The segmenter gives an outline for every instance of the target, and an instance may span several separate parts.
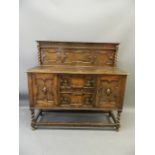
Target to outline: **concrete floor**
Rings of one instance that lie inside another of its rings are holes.
[[[20,123],[20,155],[134,155],[134,110],[130,108],[124,108],[121,119],[121,128],[119,132],[114,131],[96,130],[82,130],[76,129],[78,130],[64,129],[66,130],[60,129],[41,129],[33,131],[30,126],[30,114],[29,110],[27,106],[27,101],[19,101],[25,104],[20,104],[20,117],[19,115]]]

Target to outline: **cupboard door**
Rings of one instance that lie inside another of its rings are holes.
[[[52,107],[56,105],[57,103],[57,85],[56,87],[57,80],[56,75],[52,74],[40,74],[38,73],[33,75],[33,81],[34,97],[34,101],[35,105],[33,106],[42,108],[51,107]]]
[[[126,77],[117,75],[118,76],[112,75],[103,75],[99,77],[98,78],[97,83],[97,87],[96,102],[96,106],[102,108],[121,108],[122,106],[124,92],[125,82],[125,78]]]

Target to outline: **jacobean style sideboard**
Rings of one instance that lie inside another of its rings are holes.
[[[38,52],[39,66],[32,68],[27,71],[28,79],[29,101],[30,108],[31,114],[31,125],[33,129],[41,127],[85,127],[89,128],[92,127],[104,129],[107,128],[114,129],[118,131],[120,127],[120,115],[122,111],[123,105],[123,101],[125,89],[127,74],[116,67],[117,59],[118,43],[95,43],[73,42],[64,42],[42,41],[37,41],[38,45]],[[78,112],[83,113],[83,117],[89,113],[95,116],[94,113],[101,113],[108,120],[104,121],[92,120],[92,117],[86,117],[89,119],[84,121],[77,119],[79,118],[68,120],[64,119],[66,115],[71,112],[73,114],[68,117],[73,118]],[[50,119],[42,119],[48,115],[53,118],[52,122]],[[59,115],[49,115],[53,112]],[[53,119],[59,117],[56,121]],[[58,116],[62,115],[62,119]]]

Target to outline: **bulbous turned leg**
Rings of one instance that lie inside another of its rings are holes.
[[[121,112],[123,111],[119,110],[117,112],[117,116],[116,120],[117,120],[116,130],[119,131],[120,127],[120,120]]]
[[[32,130],[35,130],[36,129],[35,122],[35,113],[34,109],[30,109],[31,113],[31,124]]]

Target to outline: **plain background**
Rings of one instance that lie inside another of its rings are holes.
[[[155,26],[155,22],[154,17],[155,11],[154,7],[155,5],[155,1],[150,0],[146,1],[136,0],[136,53],[136,116],[136,155],[155,154],[154,144],[155,130],[155,126],[154,119],[155,99],[154,94],[155,78],[155,74],[154,69],[155,63],[154,59],[155,57],[154,46]],[[1,83],[1,87],[0,91],[1,97],[1,111],[0,116],[1,126],[0,124],[1,130],[0,135],[1,139],[0,141],[3,146],[0,150],[1,154],[19,154],[19,126],[18,122],[19,102],[19,63],[19,32],[18,19],[19,15],[18,8],[19,10],[18,1],[2,1],[0,7],[0,11],[1,27],[0,31],[1,53],[1,59],[0,63],[1,73],[2,73],[0,77]],[[9,81],[9,87],[6,85]],[[147,126],[143,124],[147,122]],[[146,110],[147,106],[150,109]],[[10,123],[6,123],[7,120]]]
[[[20,66],[20,85],[19,89],[20,93],[20,99],[27,97],[27,81],[26,70],[34,66],[38,65],[37,54],[37,49],[36,40],[43,40],[66,41],[70,41],[105,42],[120,42],[120,45],[118,55],[118,66],[126,71],[131,74],[128,77],[125,98],[125,106],[134,106],[134,87],[135,89],[134,80],[134,41],[134,0],[32,0],[20,0]]]

